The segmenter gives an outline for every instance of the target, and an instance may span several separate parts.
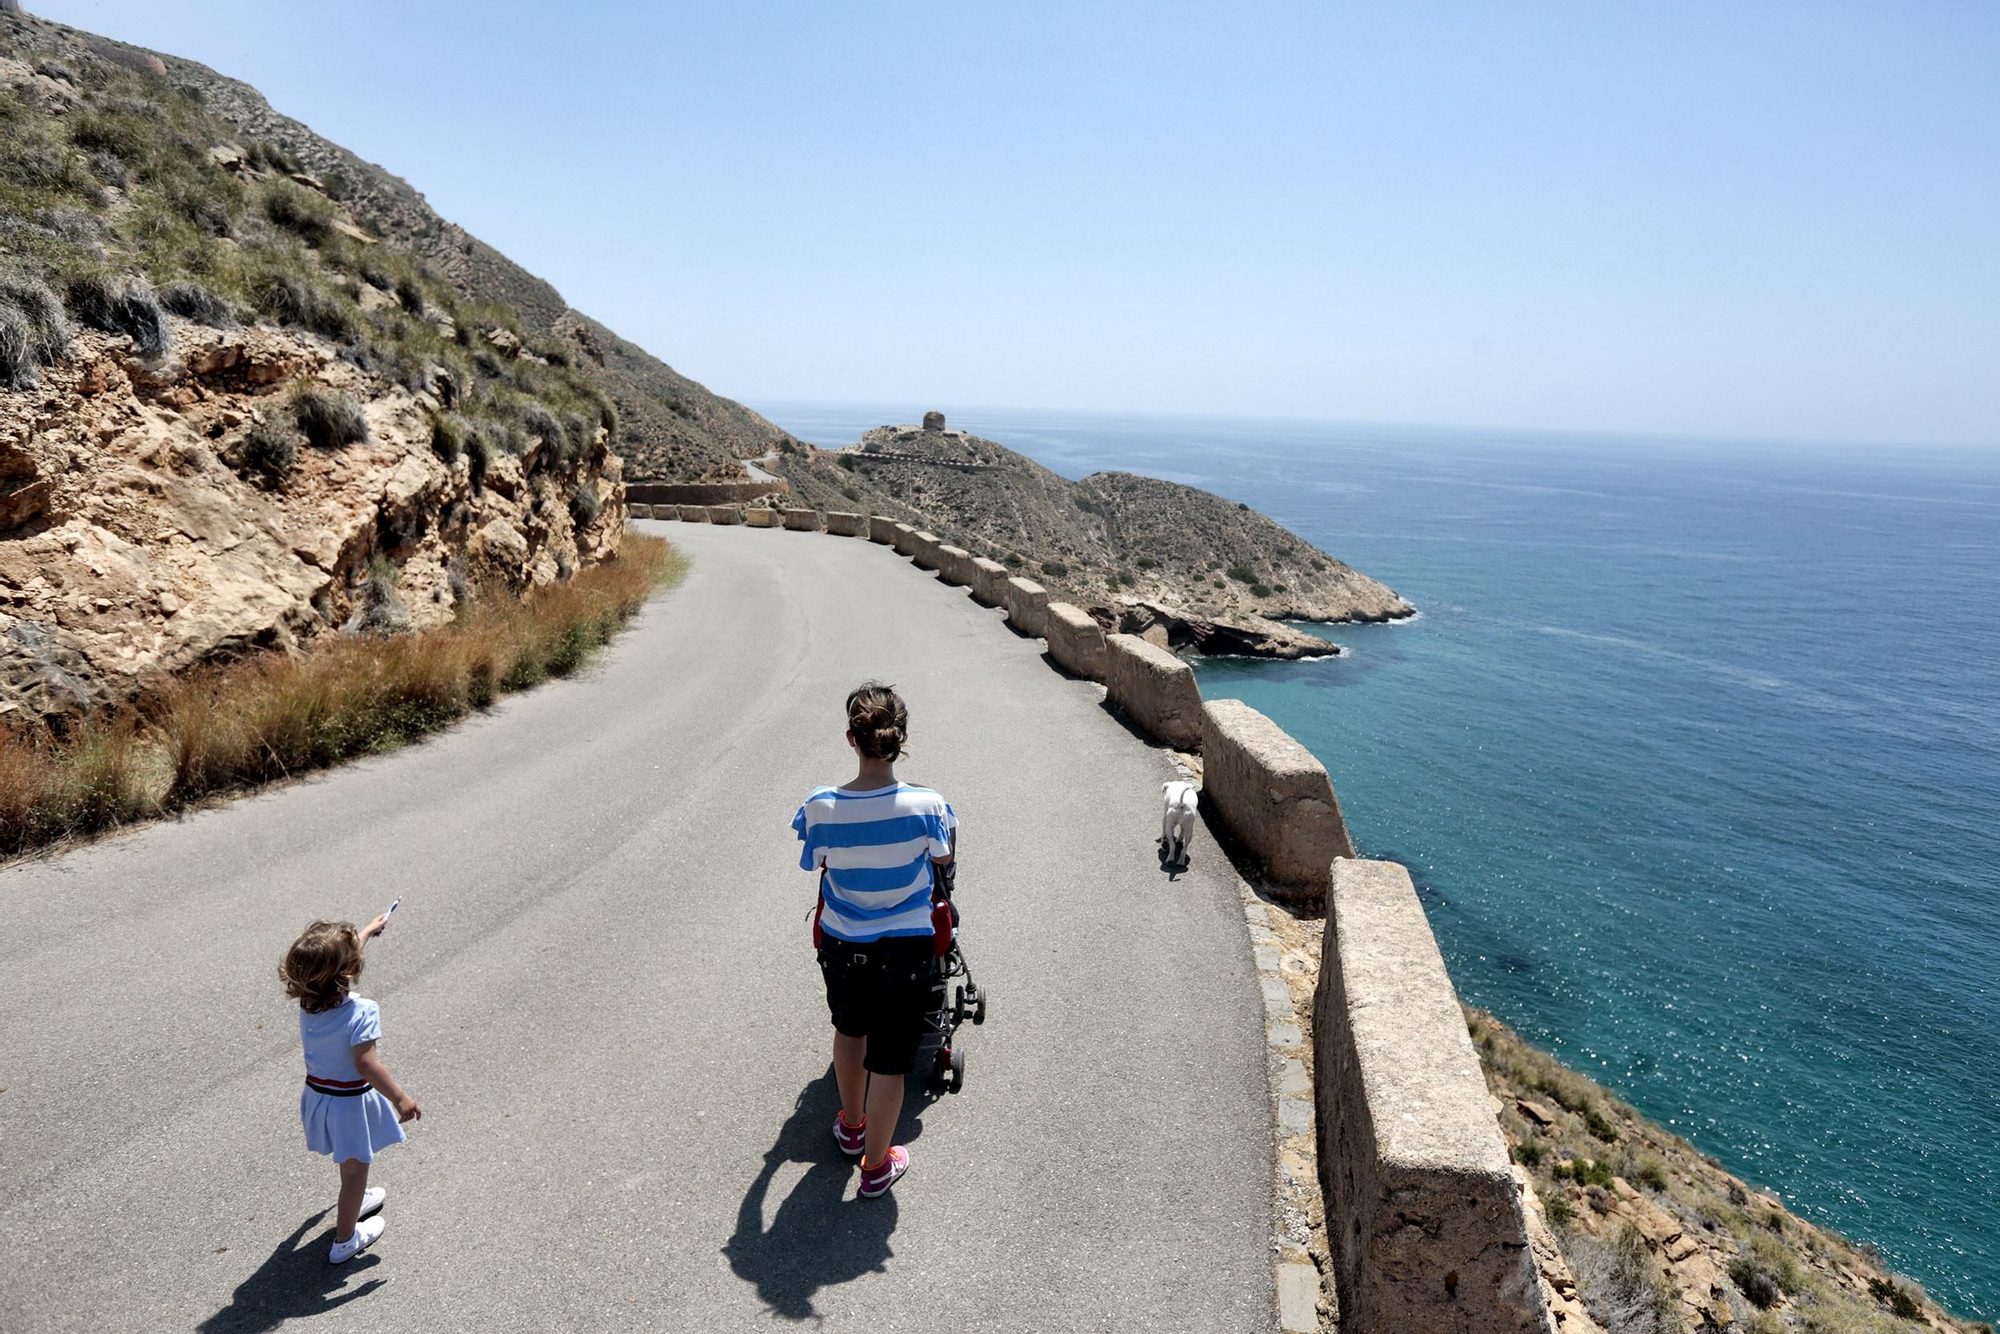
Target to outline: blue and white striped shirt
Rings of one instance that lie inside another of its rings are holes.
[[[949,857],[956,816],[950,805],[936,791],[902,782],[881,789],[858,791],[834,787],[816,788],[796,814],[792,825],[802,843],[801,869],[826,871],[820,925],[827,934],[852,942],[867,942],[893,936],[931,935],[932,858]]]

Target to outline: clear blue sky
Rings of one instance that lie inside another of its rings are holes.
[[[410,180],[441,211],[557,285],[570,301],[719,391],[754,403],[806,399],[1139,410],[1832,439],[2000,444],[2000,4],[1940,3],[1169,4],[510,3],[26,0],[31,11],[195,59],[258,85],[278,108]]]

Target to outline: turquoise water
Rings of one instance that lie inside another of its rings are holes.
[[[954,415],[952,423],[1009,444],[1070,477],[1115,467],[1183,481],[1247,502],[1405,595],[1422,613],[1402,626],[1334,628],[1349,656],[1294,665],[1213,660],[1198,667],[1205,695],[1245,698],[1292,732],[1327,763],[1361,852],[1411,866],[1458,989],[1810,1217],[1864,1240],[1962,1314],[2000,1312],[2000,864],[2000,453],[1710,443],[1008,411]],[[806,439],[835,445],[918,407],[775,407],[773,418]]]

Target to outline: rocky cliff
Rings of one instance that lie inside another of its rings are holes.
[[[1074,483],[999,443],[943,427],[941,416],[933,425],[878,427],[851,450],[823,450],[787,443],[775,465],[803,503],[830,509],[864,508],[911,522],[1048,586],[1055,595],[1089,608],[1110,625],[1137,633],[1159,626],[1173,645],[1208,652],[1290,657],[1333,651],[1332,644],[1279,623],[1384,621],[1414,614],[1398,595],[1246,506],[1185,485],[1119,472],[1098,473]]]
[[[160,673],[333,630],[441,622],[474,589],[547,584],[615,551],[624,523],[621,450],[683,473],[735,474],[735,456],[760,451],[782,434],[748,410],[716,398],[565,304],[552,288],[435,215],[410,186],[273,112],[255,90],[196,65],[18,14],[0,13],[0,714],[56,718],[134,693]]]

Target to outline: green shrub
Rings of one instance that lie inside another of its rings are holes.
[[[1595,1106],[1584,1109],[1584,1116],[1587,1129],[1592,1136],[1605,1143],[1616,1143],[1619,1138],[1618,1130]]]
[[[579,483],[570,498],[569,507],[573,521],[578,528],[587,526],[598,517],[602,509],[602,501],[594,482],[588,480]]]
[[[308,244],[317,247],[327,243],[334,234],[332,206],[319,195],[289,181],[274,181],[268,186],[264,198],[264,214],[271,222],[297,235]]]
[[[359,335],[359,325],[354,313],[340,298],[329,294],[290,273],[270,268],[256,276],[251,283],[251,299],[259,312],[283,325],[302,328],[337,341],[353,342]]]
[[[245,436],[241,450],[241,466],[275,484],[282,484],[295,466],[297,455],[297,438],[290,432],[268,425],[255,425]]]
[[[150,289],[107,270],[94,270],[74,276],[67,286],[66,295],[69,314],[88,327],[128,337],[143,356],[159,356],[171,346],[171,337],[159,301]]]
[[[1271,596],[1273,591],[1271,587],[1261,582],[1254,582],[1249,585],[1248,590],[1253,597],[1264,598]]]
[[[183,282],[168,286],[158,293],[160,304],[168,311],[183,318],[216,328],[227,328],[235,323],[230,308],[226,302],[198,283]]]
[[[1564,1229],[1574,1216],[1574,1207],[1567,1196],[1558,1190],[1552,1192],[1544,1198],[1544,1213],[1551,1227],[1558,1230]]]
[[[1512,1155],[1515,1161],[1531,1168],[1538,1167],[1544,1161],[1545,1153],[1543,1146],[1532,1141],[1528,1141],[1513,1146]]]
[[[300,163],[281,148],[268,141],[258,140],[249,144],[245,151],[247,158],[254,167],[289,175],[300,171]]]
[[[421,317],[425,309],[425,302],[422,289],[413,279],[406,276],[396,280],[394,284],[394,293],[402,309],[412,315]]]
[[[596,402],[600,424],[607,433],[607,438],[616,439],[619,422],[619,415],[613,402],[607,397],[599,396]]]
[[[1228,567],[1226,573],[1229,578],[1239,583],[1248,584],[1255,582],[1257,577],[1250,567],[1241,564]]]
[[[438,413],[431,418],[432,431],[431,444],[434,453],[448,464],[455,462],[465,449],[466,441],[466,427],[464,419],[453,413]]]
[[[1274,593],[1285,594],[1288,590],[1287,585],[1280,583],[1271,586]]]
[[[483,491],[483,483],[491,461],[493,446],[487,434],[476,427],[469,427],[465,432],[464,445],[468,462],[470,483],[475,493]]]
[[[1066,577],[1069,572],[1067,565],[1060,561],[1049,561],[1041,563],[1041,571],[1044,575],[1056,578]]]
[[[1552,1173],[1558,1180],[1567,1179],[1582,1185],[1594,1185],[1607,1188],[1611,1187],[1615,1175],[1609,1163],[1592,1159],[1576,1159],[1566,1164],[1557,1164]]]
[[[1139,568],[1149,570],[1155,568],[1157,563],[1154,559],[1149,556],[1142,555],[1137,558],[1135,562]]]
[[[37,384],[39,367],[51,365],[66,356],[70,336],[63,305],[45,284],[0,274],[0,388],[25,389]]]
[[[1905,1288],[1892,1280],[1872,1277],[1868,1283],[1869,1294],[1890,1310],[1892,1314],[1905,1319],[1915,1319],[1921,1316],[1921,1307]]]
[[[1023,558],[1015,553],[1009,553],[1005,555],[1003,562],[1006,566],[1013,568],[1020,568],[1024,563]]]
[[[1666,1192],[1669,1184],[1663,1164],[1659,1159],[1649,1157],[1635,1163],[1629,1170],[1631,1177],[1641,1185],[1655,1192]]]
[[[359,404],[349,395],[303,383],[292,395],[290,406],[294,420],[310,444],[320,449],[335,448],[364,441],[368,438],[367,421]]]
[[[843,452],[838,456],[837,463],[843,468],[853,472],[859,465],[857,455]]]
[[[1760,1309],[1767,1309],[1777,1302],[1781,1295],[1776,1281],[1749,1257],[1739,1256],[1729,1262],[1727,1271],[1731,1280],[1750,1302]]]

